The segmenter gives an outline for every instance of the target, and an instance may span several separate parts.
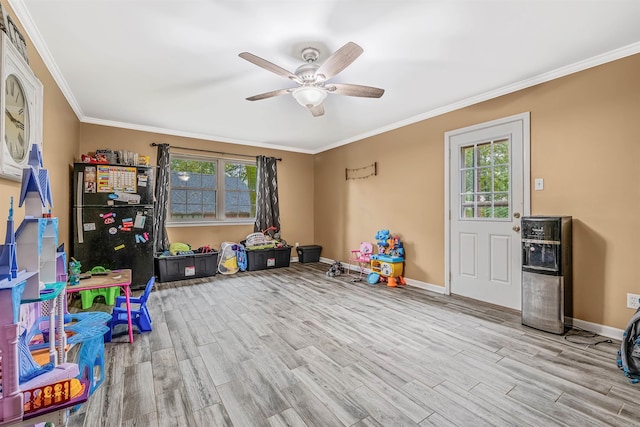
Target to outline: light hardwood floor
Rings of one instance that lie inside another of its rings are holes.
[[[410,287],[396,289],[350,282],[348,277],[327,278],[328,264],[294,264],[290,267],[211,278],[198,284],[176,287],[160,283],[149,299],[154,331],[135,335],[135,344],[127,344],[125,334],[106,346],[106,381],[70,420],[69,426],[276,426],[560,426],[619,426],[640,425],[639,385],[632,385],[616,367],[617,342],[594,345],[572,343],[562,337],[521,326],[519,313],[458,297],[445,296]],[[600,339],[572,336],[571,340],[592,344]]]

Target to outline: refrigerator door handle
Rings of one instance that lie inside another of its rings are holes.
[[[77,229],[77,242],[80,244],[84,243],[82,217],[83,211],[81,207],[76,207]]]
[[[77,232],[77,239],[80,244],[84,243],[83,234],[83,220],[82,216],[83,212],[82,208],[83,204],[83,184],[84,182],[83,177],[84,173],[79,171],[77,175],[76,192],[76,204]]]
[[[83,196],[84,172],[80,171],[77,173],[76,192],[76,206],[83,206],[84,204]]]

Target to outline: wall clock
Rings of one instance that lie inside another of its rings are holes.
[[[4,32],[0,32],[1,41],[0,78],[0,137],[1,141],[0,160],[0,177],[21,181],[22,170],[28,163],[29,154],[32,144],[42,145],[43,86],[26,62]]]

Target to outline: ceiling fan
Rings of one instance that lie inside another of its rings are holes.
[[[246,98],[249,102],[287,94],[292,94],[298,103],[309,109],[314,117],[324,115],[324,108],[322,103],[329,93],[358,97],[379,98],[383,95],[385,89],[352,84],[327,83],[327,81],[342,71],[363,53],[363,49],[353,42],[349,42],[329,56],[321,65],[316,62],[320,53],[318,49],[311,47],[303,48],[302,57],[306,63],[301,65],[292,73],[262,58],[247,52],[239,53],[240,57],[260,67],[291,80],[296,83],[298,87],[275,90]]]

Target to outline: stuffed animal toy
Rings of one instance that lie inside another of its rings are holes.
[[[326,272],[326,276],[333,277],[341,275],[344,271],[344,269],[341,264],[340,261],[335,261],[330,267],[329,271]]]
[[[378,250],[380,254],[385,253],[385,249],[389,246],[388,240],[390,239],[390,231],[387,229],[384,229],[380,230],[376,233],[375,238],[377,241]]]

